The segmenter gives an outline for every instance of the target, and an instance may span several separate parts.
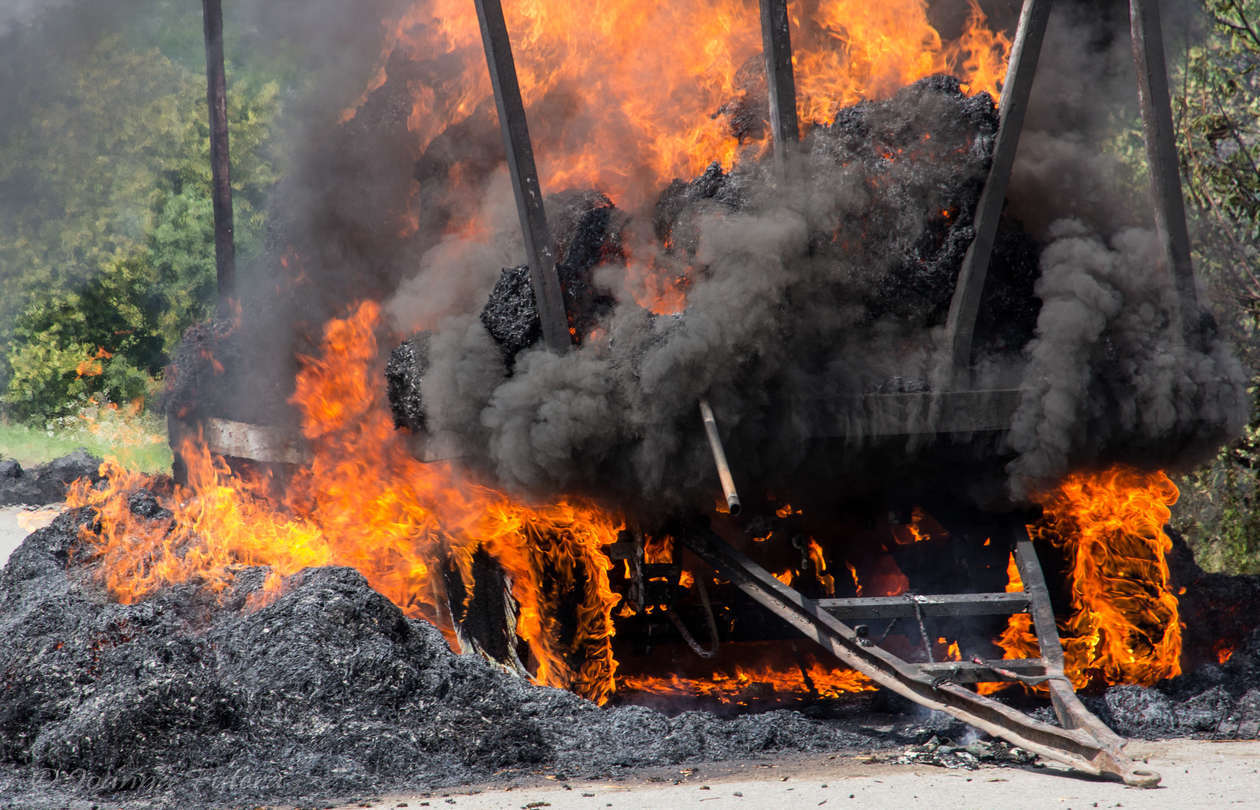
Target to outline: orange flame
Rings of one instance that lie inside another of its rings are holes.
[[[412,616],[427,618],[442,626],[445,595],[443,577],[433,575],[444,562],[452,562],[472,591],[472,557],[479,547],[495,558],[506,572],[519,607],[517,633],[536,661],[535,681],[572,690],[603,703],[615,688],[611,611],[620,598],[610,589],[605,545],[615,541],[621,522],[590,505],[563,499],[529,506],[472,480],[451,464],[426,465],[414,459],[396,433],[370,369],[378,353],[374,333],[380,308],[365,302],[345,319],[333,320],[326,326],[321,356],[304,358],[294,397],[303,414],[302,429],[315,454],[309,466],[296,474],[278,507],[267,494],[267,481],[234,474],[199,443],[189,442],[180,450],[188,470],[188,484],[160,502],[174,514],[170,520],[149,521],[131,514],[125,493],[154,482],[108,461],[103,468],[109,483],[100,491],[81,481],[70,493],[70,505],[94,507],[100,519],[83,533],[108,589],[121,601],[134,602],[170,583],[196,581],[220,592],[241,566],[268,565],[273,571],[259,603],[277,596],[282,578],[309,566],[348,565],[361,571],[372,586]],[[565,603],[576,601],[577,633],[564,639],[559,630]]]
[[[783,703],[807,694],[830,699],[849,693],[873,691],[877,688],[871,680],[857,671],[845,669],[830,669],[816,662],[806,667],[736,666],[733,672],[716,672],[706,678],[693,678],[676,675],[662,676],[646,675],[618,676],[619,689],[671,696],[704,696],[729,704],[747,706],[753,703]]]
[[[1180,674],[1181,629],[1177,598],[1171,591],[1169,570],[1165,557],[1172,543],[1163,530],[1178,495],[1176,485],[1162,472],[1147,473],[1119,465],[1103,472],[1072,474],[1056,489],[1037,496],[1045,511],[1042,521],[1029,527],[1032,537],[1066,551],[1072,591],[1071,614],[1060,626],[1067,674],[1078,689],[1092,682],[1150,684]],[[1040,652],[1028,614],[1014,614],[997,642],[1005,659],[1036,657]],[[1013,556],[1008,566],[1008,591],[1023,590]]]
[[[102,361],[112,358],[113,354],[102,347],[98,347],[94,354],[88,356],[77,365],[75,370],[76,378],[93,377],[100,376],[104,370]]]
[[[1099,473],[1080,473],[1069,476],[1058,488],[1037,497],[1044,510],[1044,518],[1030,530],[1033,536],[1066,551],[1072,587],[1071,612],[1062,629],[1068,673],[1078,688],[1098,677],[1109,683],[1134,683],[1146,685],[1180,674],[1181,628],[1177,597],[1172,593],[1166,557],[1172,543],[1164,531],[1179,493],[1171,480],[1162,472],[1147,473],[1120,465]]]
[[[827,573],[827,563],[824,551],[814,538],[810,538],[808,549],[809,556],[813,564],[815,576],[827,596],[835,596],[835,581],[834,576]]]
[[[904,525],[895,525],[891,527],[894,541],[900,545],[908,545],[948,537],[948,532],[935,520],[928,515],[922,508],[915,506],[911,513],[911,521]]]
[[[802,510],[798,509],[794,509],[790,503],[786,503],[775,511],[777,518],[786,519],[793,515],[798,515],[802,514]]]
[[[765,132],[732,132],[731,119],[748,102],[761,70],[761,33],[756,6],[740,0],[689,0],[661,5],[609,0],[592,7],[554,0],[509,0],[503,4],[525,105],[538,110],[531,118],[543,188],[598,187],[625,208],[637,208],[673,177],[693,177],[714,160],[728,167],[744,144],[762,142]],[[852,0],[813,0],[793,6],[791,21],[799,116],[803,122],[829,122],[837,109],[865,98],[883,97],[916,80],[935,73],[953,73],[969,91],[997,94],[1011,46],[1007,36],[988,30],[986,18],[975,1],[961,38],[946,43],[928,20],[926,0],[893,0],[879,4]],[[461,0],[428,0],[414,3],[391,25],[377,71],[358,104],[342,113],[343,121],[353,118],[359,105],[388,80],[386,67],[393,55],[446,65],[440,80],[408,82],[413,102],[407,124],[421,152],[449,126],[466,120],[492,97],[473,6]],[[754,115],[766,118],[759,101]]]

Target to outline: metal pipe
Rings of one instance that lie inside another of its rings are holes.
[[[207,71],[207,98],[209,110],[214,226],[219,311],[222,316],[228,313],[228,301],[235,295],[236,273],[235,263],[233,209],[230,173],[229,137],[226,104],[226,93],[221,0],[203,0],[203,16]]]
[[[701,399],[699,404],[700,412],[716,468],[730,514],[734,516],[739,514],[742,508],[739,496],[735,487],[731,470],[717,428],[713,412],[707,400]]]
[[[790,25],[787,9],[787,0],[760,0],[760,13],[769,101],[770,120],[773,138],[773,155],[780,182],[789,183],[793,180],[792,174],[795,157],[800,138],[790,36]]]
[[[975,216],[975,235],[964,258],[947,317],[944,352],[932,384],[936,392],[969,387],[969,374],[974,329],[1000,219],[1025,117],[1051,7],[1051,0],[1025,0],[1011,52],[999,106],[999,126],[987,181],[977,204]]]
[[[1176,314],[1188,342],[1193,346],[1199,342],[1201,317],[1191,256],[1170,100],[1159,4],[1153,0],[1130,0],[1131,34],[1145,144],[1151,179],[1155,223],[1163,254],[1180,300],[1180,312]]]
[[[572,344],[562,290],[556,268],[555,249],[547,222],[522,98],[503,11],[499,0],[476,0],[476,6],[502,134],[524,240],[531,281],[545,344],[553,351],[563,354]]]

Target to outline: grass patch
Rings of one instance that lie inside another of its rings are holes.
[[[90,407],[73,416],[54,420],[42,428],[16,423],[0,422],[0,457],[13,458],[25,467],[42,464],[81,448],[100,458],[113,457],[127,467],[147,473],[170,473],[172,455],[166,439],[164,422],[154,415],[133,413],[110,407]]]

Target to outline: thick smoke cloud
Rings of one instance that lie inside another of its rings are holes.
[[[805,144],[801,186],[779,190],[767,160],[741,162],[729,176],[713,170],[654,212],[669,211],[670,247],[665,249],[642,224],[655,216],[652,210],[634,212],[621,232],[637,262],[693,267],[686,309],[678,315],[653,315],[630,294],[634,269],[614,260],[599,268],[594,278],[618,298],[596,337],[560,357],[537,346],[516,356],[509,376],[500,351],[476,317],[494,278],[462,262],[491,258],[494,250],[449,238],[424,255],[422,272],[391,301],[389,309],[403,333],[420,327],[432,332],[421,390],[431,438],[441,448],[460,448],[473,464],[484,463],[500,484],[525,492],[577,491],[670,508],[712,495],[714,475],[696,409],[701,397],[712,400],[742,480],[786,488],[803,472],[806,455],[829,432],[853,443],[863,438],[850,412],[856,395],[898,385],[921,386],[934,356],[931,322],[948,302],[950,260],[934,270],[933,256],[960,258],[958,234],[940,214],[929,235],[929,214],[947,209],[979,188],[996,119],[988,98],[965,101],[954,84],[932,79],[903,92],[896,99],[855,110],[837,127],[817,131]],[[524,257],[507,188],[500,185],[489,197],[483,217],[501,237],[498,267],[515,264]],[[933,151],[927,160],[893,160],[879,144],[904,144]],[[442,319],[442,307],[459,300],[472,308]],[[906,289],[884,289],[894,273],[907,274]]]
[[[1011,211],[1044,243],[1037,293],[1042,302],[1035,340],[1029,345],[1023,395],[1009,443],[1018,456],[1008,467],[1016,495],[1051,482],[1075,466],[1127,459],[1137,463],[1182,466],[1195,462],[1242,428],[1247,416],[1246,374],[1227,346],[1209,328],[1201,341],[1184,341],[1175,314],[1180,306],[1154,232],[1150,199],[1144,181],[1134,184],[1116,159],[1097,146],[1115,132],[1116,121],[1136,116],[1136,85],[1124,9],[1115,5],[1099,9],[1069,5],[1052,17],[1034,90],[1034,103],[1021,143],[1009,195]],[[1183,3],[1165,11],[1173,48],[1181,37],[1194,36],[1195,20]]]
[[[563,358],[532,348],[508,363],[477,315],[503,269],[525,261],[492,104],[485,104],[422,151],[409,125],[415,89],[456,68],[424,54],[383,54],[386,30],[410,0],[372,0],[362,3],[241,0],[227,3],[229,62],[247,63],[251,49],[277,41],[302,44],[299,72],[314,78],[322,91],[292,97],[281,127],[294,155],[268,206],[270,233],[266,253],[242,272],[241,374],[218,384],[222,416],[273,424],[294,418],[285,404],[297,362],[325,321],[359,298],[382,299],[399,335],[431,331],[422,395],[437,455],[462,455],[506,487],[530,493],[576,491],[673,507],[713,495],[717,486],[695,408],[699,397],[712,401],[741,485],[796,487],[802,478],[865,485],[864,492],[908,485],[906,467],[890,463],[922,451],[924,442],[884,444],[872,459],[862,417],[842,404],[864,394],[924,391],[938,353],[944,307],[970,231],[966,209],[945,225],[938,214],[980,187],[985,168],[984,110],[960,111],[946,93],[915,91],[893,105],[863,105],[830,133],[818,131],[807,141],[803,186],[779,192],[766,166],[747,153],[731,175],[710,177],[718,192],[687,199],[669,213],[672,247],[662,247],[653,204],[620,213],[619,234],[630,250],[595,269],[594,282],[616,302],[601,318],[599,334]],[[1099,145],[1135,99],[1123,4],[1061,3],[1056,6],[1012,183],[1003,235],[1009,242],[994,264],[980,326],[979,386],[1026,389],[1004,457],[1010,461],[1002,486],[1018,495],[1076,466],[1122,458],[1165,465],[1193,458],[1238,428],[1246,414],[1242,371],[1221,343],[1186,348],[1166,326],[1176,299],[1157,262],[1145,199],[1134,199]],[[105,17],[120,19],[157,0],[71,6],[10,2],[0,6],[0,26],[39,26],[59,46],[71,48]],[[970,151],[923,160],[880,157],[878,138],[916,138],[946,120],[982,133]],[[636,303],[644,267],[679,268],[694,266],[684,313],[654,316]],[[966,2],[933,3],[932,18],[946,38],[962,23]],[[915,470],[920,486],[952,487],[959,470],[926,461]],[[573,115],[555,126],[581,125],[580,112],[551,97],[530,121]],[[997,24],[1014,22],[1006,7],[988,9]],[[456,226],[474,218],[482,226],[474,233]],[[825,433],[839,439],[820,453]]]

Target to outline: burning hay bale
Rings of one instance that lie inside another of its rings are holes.
[[[839,276],[851,264],[876,268],[880,274],[865,291],[868,318],[875,320],[888,316],[924,327],[942,321],[965,253],[974,236],[973,216],[990,162],[999,116],[988,94],[967,96],[953,77],[938,75],[920,80],[884,100],[862,102],[840,110],[830,125],[811,129],[802,143],[805,178],[801,204],[819,210],[811,219],[810,250],[815,258],[833,262]],[[739,163],[727,174],[716,163],[691,182],[675,180],[659,198],[652,218],[656,237],[689,263],[695,261],[705,218],[737,213],[755,206],[764,192],[766,166],[761,163]],[[1037,246],[1015,222],[1006,221],[994,257],[995,272],[982,311],[1001,312],[1001,319],[988,319],[980,330],[1006,350],[1017,350],[1031,337],[1037,310],[1032,288],[1036,275]],[[831,188],[846,185],[863,205],[836,205]]]
[[[557,268],[571,335],[580,341],[611,311],[615,300],[596,286],[593,274],[598,264],[624,259],[621,231],[625,224],[625,217],[606,196],[599,193],[568,191],[547,199],[547,211],[558,247]],[[481,322],[503,352],[506,365],[510,371],[518,353],[540,341],[542,332],[527,265],[504,269],[480,314]]]
[[[385,371],[386,389],[396,427],[408,429],[415,433],[425,433],[427,425],[420,388],[429,365],[428,353],[431,334],[419,333],[392,350]]]
[[[216,319],[195,325],[186,330],[165,374],[165,386],[161,399],[162,411],[191,425],[208,416],[255,424],[288,425],[294,416],[286,404],[296,368],[293,359],[267,350],[273,342],[267,335],[273,313],[255,309],[246,320],[239,312],[236,317]]]
[[[933,330],[942,323],[972,230],[972,217],[990,159],[998,115],[988,95],[964,95],[956,79],[932,75],[883,100],[842,108],[831,125],[813,128],[802,145],[803,188],[786,195],[776,186],[768,157],[737,161],[728,172],[715,164],[689,183],[676,179],[640,217],[651,221],[649,236],[598,193],[562,194],[547,201],[558,244],[559,276],[577,352],[562,365],[537,355],[542,335],[526,266],[504,269],[474,325],[460,316],[397,348],[386,376],[395,422],[454,447],[507,487],[541,494],[560,488],[627,504],[647,501],[659,509],[689,508],[706,497],[708,456],[694,429],[696,399],[713,394],[724,422],[741,427],[728,441],[751,475],[784,489],[811,477],[796,446],[811,433],[829,435],[849,417],[847,396],[888,389],[888,380],[905,380],[904,390],[925,391]],[[998,237],[997,272],[986,293],[978,341],[985,351],[1016,352],[1033,337],[1037,245],[1011,220]],[[508,374],[475,386],[464,381],[483,378],[488,342],[498,347]],[[872,467],[854,462],[868,477]]]

